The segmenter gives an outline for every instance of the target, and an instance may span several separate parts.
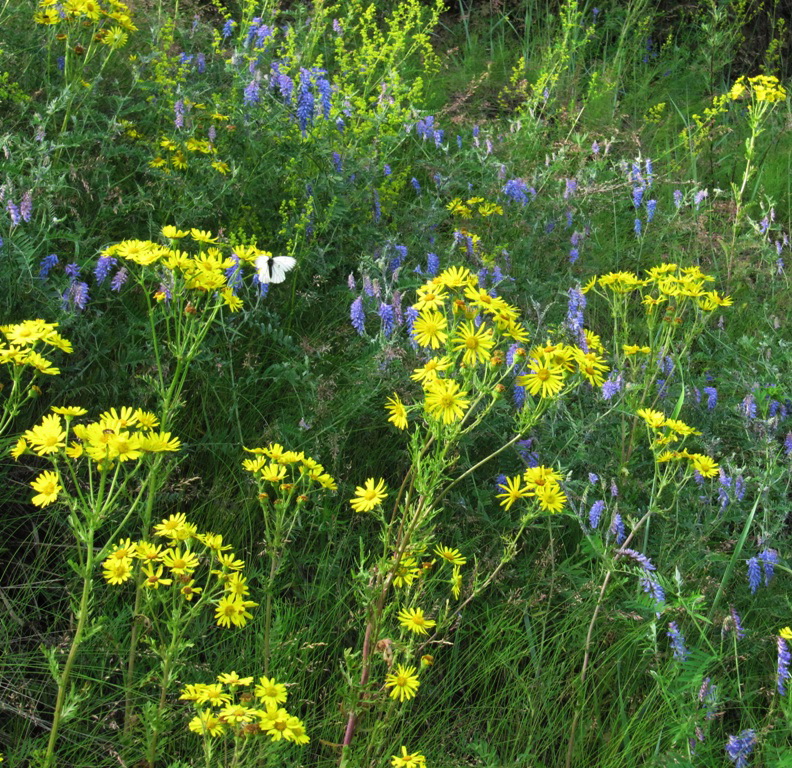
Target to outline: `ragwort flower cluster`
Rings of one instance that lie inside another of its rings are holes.
[[[187,685],[183,688],[180,700],[193,701],[196,713],[189,723],[189,729],[194,733],[213,739],[229,735],[235,738],[269,737],[272,742],[284,741],[300,745],[308,744],[309,740],[304,724],[300,718],[289,713],[283,706],[287,700],[287,686],[263,675],[255,685],[253,676],[241,677],[233,671],[218,676],[216,683]]]
[[[244,564],[231,550],[230,545],[224,544],[222,534],[199,533],[194,525],[188,522],[184,513],[172,515],[153,528],[154,536],[168,542],[164,544],[144,540],[133,542],[129,539],[121,540],[103,562],[103,576],[109,584],[116,586],[132,581],[141,585],[144,592],[152,598],[161,587],[177,591],[185,602],[190,603],[189,614],[194,616],[207,604],[214,606],[217,625],[226,628],[243,628],[252,616],[249,609],[258,605],[247,597],[250,590],[243,572]],[[196,574],[203,563],[209,568],[199,582]]]
[[[10,454],[16,459],[28,452],[52,461],[53,469],[42,472],[30,485],[36,492],[32,499],[34,506],[45,507],[57,501],[62,491],[65,476],[75,480],[78,462],[87,461],[100,472],[109,472],[117,463],[134,465],[148,454],[178,451],[181,441],[167,432],[157,429],[159,422],[153,413],[129,407],[113,408],[101,414],[98,420],[87,423],[73,423],[75,418],[86,415],[86,409],[74,406],[56,407],[51,408],[52,413],[45,415],[40,423],[22,434]],[[79,484],[75,483],[74,490],[79,495]]]

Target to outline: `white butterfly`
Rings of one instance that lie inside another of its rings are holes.
[[[296,259],[289,256],[273,256],[261,255],[256,259],[255,264],[258,274],[258,278],[261,283],[283,283],[286,277],[286,273],[296,265]]]

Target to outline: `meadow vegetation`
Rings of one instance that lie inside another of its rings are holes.
[[[564,0],[336,0],[172,0],[0,0],[0,474],[0,648],[0,761],[14,768],[265,768],[580,768],[792,766],[790,539],[792,420],[789,257],[792,222],[788,23],[779,0],[709,0],[695,4]]]

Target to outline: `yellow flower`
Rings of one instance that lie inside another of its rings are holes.
[[[412,305],[414,309],[421,310],[437,310],[441,308],[444,302],[448,297],[444,287],[429,283],[418,289],[418,300]]]
[[[180,592],[188,602],[191,602],[193,597],[203,592],[203,588],[194,586],[195,582],[194,580],[191,580],[185,584],[181,587]]]
[[[9,451],[11,456],[16,460],[28,450],[28,446],[26,441],[25,441],[24,437],[20,437],[14,447]]]
[[[417,634],[427,635],[429,629],[435,626],[437,622],[424,617],[424,613],[422,609],[404,609],[399,612],[397,617],[402,627],[411,631]]]
[[[232,725],[248,723],[252,721],[255,714],[254,711],[242,705],[236,704],[229,704],[218,712],[218,717],[223,721]]]
[[[664,426],[669,428],[678,434],[685,436],[696,435],[700,435],[701,432],[690,426],[680,420],[670,418],[666,418],[663,425]]]
[[[462,360],[463,364],[472,367],[478,362],[486,363],[489,359],[489,353],[494,344],[491,330],[482,325],[477,328],[469,321],[459,325],[456,334],[453,338],[452,342],[455,352],[464,351]]]
[[[477,279],[472,274],[468,268],[462,267],[452,266],[442,272],[437,278],[438,284],[443,285],[451,289],[460,287],[471,286],[477,283]]]
[[[718,475],[719,467],[713,458],[702,454],[691,454],[691,461],[694,469],[703,477],[713,477]]]
[[[637,410],[637,416],[642,417],[649,428],[658,429],[665,424],[665,415],[661,412],[647,408]]]
[[[394,672],[386,675],[385,680],[385,687],[390,689],[389,696],[402,702],[414,698],[420,685],[415,666],[406,666],[398,664]]]
[[[62,489],[58,481],[58,476],[55,472],[47,470],[43,472],[29,484],[38,493],[30,499],[34,505],[40,507],[47,506],[56,501]]]
[[[550,484],[537,487],[535,494],[541,509],[553,513],[562,511],[567,499],[560,487],[554,484]]]
[[[393,755],[391,764],[392,768],[426,768],[425,758],[422,754],[416,753],[408,753],[406,746],[401,746],[401,755]]]
[[[415,321],[413,327],[413,335],[417,343],[424,347],[429,347],[436,349],[447,340],[447,322],[445,317],[436,311],[431,310],[426,312],[422,312]]]
[[[788,626],[780,630],[779,634],[784,640],[792,641],[792,629]]]
[[[240,598],[233,596],[225,596],[219,600],[216,608],[215,615],[218,626],[229,628],[232,626],[239,627],[244,627],[248,619],[252,618],[252,614],[247,611],[247,607],[253,607],[257,604],[250,601],[244,601]]]
[[[355,497],[349,501],[354,511],[362,513],[371,511],[380,504],[387,496],[384,479],[375,482],[374,478],[369,478],[365,482],[363,487],[357,486],[355,492]]]
[[[153,565],[150,565],[142,568],[145,578],[142,583],[143,588],[148,589],[158,589],[160,585],[171,585],[173,580],[169,578],[162,578],[163,572],[163,567],[161,564],[155,572]]]
[[[36,454],[40,456],[56,453],[61,448],[65,448],[66,433],[63,429],[61,418],[56,414],[49,414],[44,416],[41,423],[24,433],[24,438]]]
[[[140,443],[142,450],[153,453],[178,451],[181,445],[180,438],[172,437],[170,432],[162,432],[157,433],[152,431],[143,435]]]
[[[427,382],[425,403],[427,412],[433,417],[448,425],[461,419],[470,403],[466,397],[467,392],[461,391],[458,384],[452,380],[438,379],[432,382]]]
[[[155,535],[161,536],[166,538],[175,539],[177,535],[183,528],[186,524],[186,515],[182,513],[170,515],[170,517],[165,519],[159,524],[155,526],[154,531]]]
[[[220,160],[211,162],[211,167],[221,174],[226,176],[230,171],[230,166],[225,162]]]
[[[173,549],[169,548],[162,554],[161,561],[167,567],[175,574],[180,575],[190,574],[199,566],[199,560],[196,554],[187,549],[182,553],[180,547]]]
[[[399,398],[397,394],[387,399],[385,408],[389,414],[388,421],[400,430],[404,430],[408,426],[407,413],[406,408]]]
[[[119,559],[109,558],[103,564],[103,576],[108,583],[112,585],[119,585],[129,580],[132,574],[132,561],[128,558]]]
[[[211,231],[206,231],[195,228],[191,228],[190,235],[194,241],[204,243],[217,243],[217,237],[212,234]]]
[[[208,734],[212,737],[216,737],[222,735],[225,730],[224,724],[212,710],[203,710],[190,721],[188,726],[190,730],[200,735]]]
[[[219,552],[217,555],[218,564],[225,568],[234,571],[240,571],[244,566],[244,561],[237,559],[234,553],[230,552]]]
[[[255,686],[254,693],[256,697],[264,703],[267,708],[276,706],[286,702],[288,695],[286,685],[276,682],[275,678],[263,677],[259,678],[259,683]]]
[[[240,678],[234,670],[229,673],[220,674],[217,678],[217,682],[227,685],[237,687],[250,685],[253,681],[254,677],[248,677]]]
[[[450,548],[439,545],[435,547],[434,552],[440,557],[453,565],[463,565],[467,563],[466,558],[462,556],[458,549]]]
[[[172,240],[179,239],[186,237],[189,233],[188,231],[181,230],[174,226],[166,225],[161,228],[161,232],[164,238]]]
[[[517,377],[516,381],[517,385],[526,387],[532,396],[538,395],[543,398],[556,396],[561,391],[563,384],[564,370],[551,362],[548,357],[543,354],[531,360],[528,373]]]
[[[394,587],[399,588],[403,586],[409,586],[422,574],[422,569],[418,568],[414,557],[403,556],[395,568],[393,578],[393,583]]]
[[[506,510],[510,509],[512,505],[520,499],[530,497],[533,493],[530,487],[522,484],[522,479],[519,475],[515,477],[506,479],[506,484],[498,486],[505,491],[496,495],[496,497],[502,499],[500,503]]]
[[[450,358],[446,356],[429,359],[422,367],[416,368],[411,376],[411,379],[420,382],[426,382],[435,381],[438,377],[438,372],[442,372],[448,369],[452,364]]]
[[[452,593],[455,599],[458,599],[460,595],[462,586],[462,578],[461,571],[459,566],[454,566],[451,579],[450,581]]]
[[[523,476],[525,481],[531,489],[552,484],[559,485],[563,478],[561,474],[553,468],[541,465],[534,467],[530,467],[525,470]]]
[[[239,296],[235,295],[230,288],[226,288],[221,293],[221,297],[224,303],[232,313],[239,311],[244,306],[244,302]]]
[[[77,416],[85,415],[88,411],[82,407],[74,406],[66,406],[62,407],[54,406],[50,409],[55,413],[63,416],[68,420],[69,420]]]

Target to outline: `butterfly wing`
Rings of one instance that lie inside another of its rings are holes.
[[[286,273],[296,265],[296,259],[289,256],[277,256],[269,260],[269,281],[273,283],[280,283],[284,281],[286,277]]]
[[[269,262],[271,261],[270,257],[263,255],[257,258],[255,262],[255,266],[257,270],[258,281],[263,284],[271,282],[271,274]]]

